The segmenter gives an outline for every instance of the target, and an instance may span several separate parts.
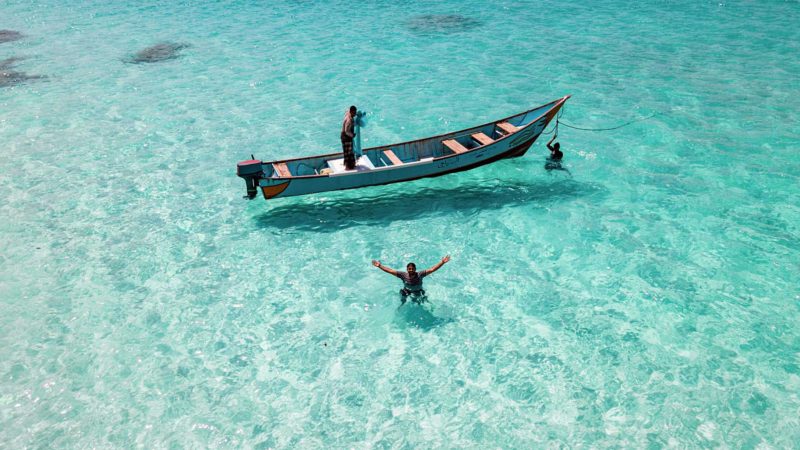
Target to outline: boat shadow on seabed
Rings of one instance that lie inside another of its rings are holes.
[[[396,221],[415,220],[445,215],[455,212],[477,213],[483,210],[491,210],[522,205],[535,201],[542,208],[579,197],[605,195],[606,189],[599,184],[580,182],[573,179],[564,179],[557,181],[506,182],[500,183],[489,179],[487,183],[450,188],[425,188],[414,191],[398,190],[387,195],[332,198],[320,199],[316,196],[305,202],[292,201],[278,205],[253,218],[261,228],[305,232],[330,233],[355,226],[386,225]]]

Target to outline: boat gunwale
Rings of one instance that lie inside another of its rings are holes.
[[[518,113],[499,119],[463,129],[419,139],[407,141],[381,146],[370,147],[363,150],[363,153],[376,150],[441,138],[441,137],[465,132],[492,124],[496,124],[527,113],[551,104],[553,105],[545,112],[514,132],[501,137],[490,144],[478,146],[460,154],[444,155],[440,157],[435,157],[428,162],[440,161],[444,159],[468,154],[476,150],[484,149],[518,133],[533,124],[570,98],[571,93],[561,98],[530,109],[522,112]],[[333,153],[302,157],[282,160],[262,161],[262,165],[281,163],[285,163],[325,157],[341,155],[342,151]],[[262,177],[261,180],[273,180],[278,181],[283,180],[308,179],[313,178],[330,177],[332,174],[315,174],[311,175],[293,175],[290,177]],[[360,172],[354,171],[351,173],[343,173],[338,175],[357,175],[372,172],[368,171]],[[387,166],[387,168],[400,169],[403,165],[395,167],[391,166]],[[422,161],[413,161],[405,164],[414,164]]]

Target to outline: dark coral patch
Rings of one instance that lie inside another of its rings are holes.
[[[8,87],[23,83],[27,81],[47,78],[46,76],[40,75],[29,75],[24,72],[13,70],[16,63],[24,59],[20,57],[12,57],[4,60],[0,60],[0,88],[4,87]]]
[[[468,17],[456,14],[448,14],[444,15],[421,15],[413,17],[407,21],[407,25],[410,30],[416,33],[423,34],[440,34],[453,33],[470,30],[477,27],[481,24],[478,20]]]
[[[180,51],[189,47],[190,44],[169,42],[162,42],[141,50],[132,56],[128,61],[129,62],[138,64],[141,63],[153,63],[175,59],[181,56]]]
[[[20,39],[24,37],[22,33],[12,30],[7,30],[3,29],[5,30],[0,30],[0,43],[15,41]]]

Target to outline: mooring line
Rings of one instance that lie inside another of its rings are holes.
[[[558,135],[558,130],[559,124],[569,128],[584,131],[590,131],[594,132],[615,130],[639,122],[644,121],[663,114],[663,112],[658,112],[645,117],[641,117],[622,124],[617,126],[605,128],[590,128],[580,127],[566,123],[561,120],[561,117],[565,109],[565,106],[559,112],[553,129],[549,132],[543,132],[543,134],[551,134],[554,132]]]

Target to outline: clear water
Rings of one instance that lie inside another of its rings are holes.
[[[20,56],[13,70],[49,78],[0,87],[0,446],[10,448],[65,447],[487,448],[594,447],[794,447],[800,440],[800,205],[800,82],[800,5],[797,1],[553,2],[261,2],[85,2],[4,0],[0,5],[0,28],[21,31],[26,38],[0,44],[0,60]],[[375,145],[437,134],[517,112],[571,93],[563,122],[589,128],[609,127],[655,113],[663,114],[612,132],[589,132],[560,128],[567,172],[545,172],[542,141],[525,156],[466,173],[393,186],[275,201],[243,201],[244,184],[234,176],[235,163],[253,153],[260,159],[301,156],[337,149],[341,115],[350,103],[372,112],[365,144]],[[448,253],[453,261],[425,281],[431,304],[399,307],[399,282],[369,265],[373,257],[397,268],[412,260],[427,267]],[[192,44],[176,59],[150,65],[122,62],[142,48],[164,41]],[[433,23],[424,15],[461,15]]]

